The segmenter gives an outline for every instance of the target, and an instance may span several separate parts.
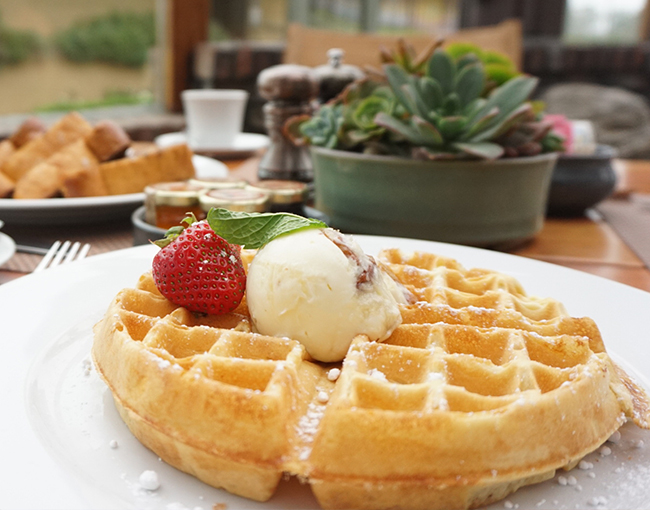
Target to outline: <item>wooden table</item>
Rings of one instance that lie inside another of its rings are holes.
[[[542,231],[531,241],[522,247],[510,251],[514,254],[546,261],[579,270],[610,279],[650,292],[650,270],[607,222],[593,211],[585,216],[577,218],[546,218]],[[650,193],[650,161],[636,161],[616,160],[615,165],[617,176],[617,187],[611,200],[625,200],[633,193]]]
[[[650,270],[609,224],[592,210],[587,216],[576,218],[547,218],[542,231],[533,239],[509,252],[515,254],[565,266],[617,281],[650,292]],[[84,227],[75,234],[81,239],[92,242],[93,247],[89,255],[132,246],[133,240],[130,223],[126,221],[104,228]],[[616,161],[615,168],[619,179],[614,200],[625,200],[633,192],[650,194],[650,161]],[[255,179],[258,157],[243,161],[226,162],[233,177]],[[0,284],[24,275],[29,269],[15,270],[15,262],[10,261],[0,268]],[[18,254],[21,258],[32,257],[35,264],[41,257]],[[54,229],[49,235],[61,237],[63,233]]]

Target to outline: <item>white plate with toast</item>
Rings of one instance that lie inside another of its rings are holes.
[[[84,224],[128,218],[132,212],[144,203],[144,193],[133,193],[132,194],[89,197],[58,198],[40,199],[0,199],[0,216],[9,226],[34,224],[43,225],[55,225]],[[222,178],[228,176],[228,167],[223,163],[214,159],[198,155],[193,155],[192,159],[197,177],[206,178]]]
[[[0,447],[0,508],[83,509],[126,508],[167,509],[264,509],[317,508],[309,490],[295,481],[283,482],[279,492],[266,503],[252,502],[208,486],[164,464],[132,436],[118,415],[109,392],[92,367],[89,356],[93,324],[102,317],[115,294],[122,288],[134,285],[140,274],[148,270],[157,248],[149,245],[91,257],[77,263],[33,274],[0,286],[0,305],[3,315],[4,354],[0,374],[4,432]],[[552,297],[563,302],[571,316],[591,316],[599,326],[610,355],[645,388],[650,390],[650,343],[646,342],[650,323],[650,293],[581,272],[543,262],[480,249],[416,240],[363,236],[355,236],[367,252],[373,254],[386,247],[428,251],[455,258],[466,267],[484,267],[512,275],[520,281],[529,294]],[[558,473],[554,479],[522,489],[488,509],[529,508],[552,510],[582,508],[635,509],[650,508],[650,433],[629,424],[623,426],[620,442],[608,443],[609,454],[594,453],[586,459],[593,467]],[[161,487],[154,491],[143,490],[138,477],[147,469],[157,472]],[[88,293],[88,285],[92,280],[93,291]]]

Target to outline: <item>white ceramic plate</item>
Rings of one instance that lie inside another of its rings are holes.
[[[149,245],[96,256],[27,276],[0,286],[0,308],[3,312],[0,369],[2,432],[0,443],[0,509],[91,509],[128,508],[175,510],[200,508],[210,510],[216,503],[225,503],[228,510],[314,508],[316,504],[308,489],[294,481],[281,483],[280,491],[267,503],[255,503],[207,486],[165,464],[133,438],[116,413],[110,393],[92,370],[89,357],[93,324],[100,319],[115,294],[123,287],[133,286],[142,272],[148,270],[157,248]],[[424,241],[364,236],[355,236],[370,254],[386,247],[428,250],[456,258],[467,267],[486,267],[510,274],[520,280],[530,294],[555,297],[563,301],[572,315],[593,317],[600,327],[610,354],[647,389],[650,376],[650,344],[647,333],[650,329],[650,294],[621,284],[562,267],[497,252]],[[560,474],[572,483],[562,486],[557,478],[519,491],[490,509],[516,508],[541,510],[586,508],[631,509],[650,508],[650,433],[625,424],[620,443],[610,444],[611,454],[604,457],[595,452],[586,458],[594,467]],[[158,491],[149,492],[139,487],[138,476],[145,470],[157,471],[161,485]]]
[[[268,146],[270,142],[269,137],[263,134],[251,133],[239,133],[231,147],[198,147],[190,146],[194,152],[220,158],[240,158],[247,157],[253,153]],[[163,147],[188,143],[187,137],[185,132],[173,132],[160,135],[153,140],[158,146]]]
[[[50,199],[0,199],[0,217],[9,225],[47,224],[52,225],[60,225],[82,223],[91,223],[128,217],[144,200],[144,193],[95,197],[64,198]],[[222,162],[195,154],[192,158],[197,176],[204,178],[219,178],[228,176],[228,168]]]
[[[0,266],[10,259],[13,255],[15,253],[16,247],[14,240],[10,237],[3,233],[0,233]]]

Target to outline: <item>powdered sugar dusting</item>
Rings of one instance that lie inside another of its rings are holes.
[[[296,427],[296,431],[299,442],[297,447],[299,460],[303,461],[307,460],[311,452],[314,439],[325,410],[325,404],[329,399],[328,393],[324,391],[317,392],[318,397],[308,405],[307,411],[300,419]]]

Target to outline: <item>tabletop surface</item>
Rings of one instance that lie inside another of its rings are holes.
[[[617,281],[650,292],[649,253],[640,253],[644,247],[632,246],[631,240],[636,239],[628,234],[626,239],[620,225],[615,225],[600,212],[608,206],[626,210],[634,206],[634,196],[650,196],[650,161],[616,160],[617,186],[615,193],[597,208],[589,211],[583,216],[571,218],[547,218],[541,231],[532,239],[508,251],[513,254],[545,261],[583,271]],[[129,219],[111,224],[71,227],[18,227],[4,226],[3,231],[14,238],[18,243],[48,247],[55,239],[68,239],[91,243],[92,247],[88,256],[133,246],[134,242],[132,226]],[[0,284],[20,277],[31,272],[42,256],[23,253],[17,253],[0,268]],[[242,161],[225,161],[233,178],[245,178],[255,181],[259,156]],[[648,209],[648,220],[647,227],[650,231],[650,209]],[[644,229],[646,225],[642,223],[639,228]],[[634,210],[628,213],[634,215]]]

